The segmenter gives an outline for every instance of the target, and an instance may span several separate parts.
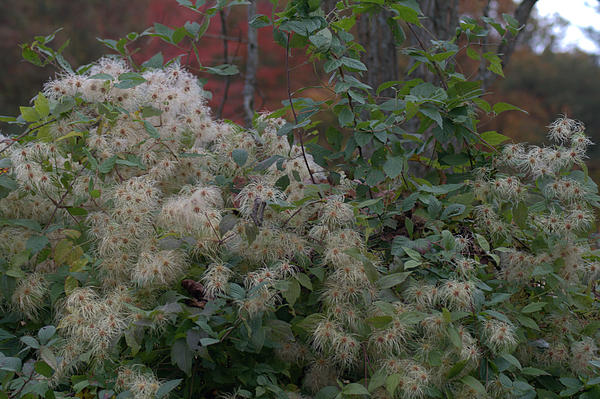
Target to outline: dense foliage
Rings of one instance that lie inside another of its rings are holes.
[[[52,38],[41,38],[31,51],[38,50],[64,68],[12,122],[27,129],[17,138],[5,138],[1,152],[1,244],[0,398],[107,397],[313,397],[321,399],[366,396],[386,398],[505,398],[598,397],[599,388],[597,279],[600,255],[589,240],[600,198],[583,162],[589,142],[582,124],[562,116],[549,127],[550,147],[505,144],[506,137],[496,132],[477,132],[478,115],[515,109],[506,103],[487,104],[477,83],[453,70],[452,58],[460,51],[477,52],[452,42],[434,42],[434,47],[406,50],[416,68],[426,68],[437,77],[431,83],[418,79],[386,83],[376,90],[361,82],[360,48],[349,31],[358,16],[386,7],[397,17],[389,19],[401,41],[406,28],[419,24],[420,9],[415,1],[339,2],[338,12],[325,16],[316,2],[297,1],[275,17],[258,16],[255,25],[275,24],[275,38],[286,48],[305,48],[330,76],[331,99],[289,98],[285,108],[272,114],[256,115],[251,130],[211,117],[205,93],[195,77],[173,59],[165,65],[159,55],[138,66],[133,63],[126,45],[136,35],[106,44],[121,53],[73,71],[48,45]],[[171,43],[182,34],[199,43],[203,31],[190,23],[181,28],[144,31]],[[320,110],[334,110],[338,126],[328,126],[325,144],[314,134]],[[487,31],[477,21],[466,18],[456,36],[474,42]],[[186,7],[211,17],[225,3],[201,11],[197,3],[178,1]],[[503,74],[497,55],[484,53],[490,72]],[[520,28],[507,19],[503,36]],[[382,98],[379,92],[392,88],[395,98]],[[228,66],[206,68],[222,73]],[[288,111],[293,121],[281,119]]]

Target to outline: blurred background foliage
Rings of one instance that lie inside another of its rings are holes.
[[[57,44],[70,40],[64,56],[74,65],[82,65],[96,59],[107,51],[95,38],[119,38],[132,31],[139,32],[156,22],[169,26],[181,26],[187,21],[194,21],[198,17],[172,0],[81,0],[27,0],[19,2],[0,0],[0,49],[3,55],[0,60],[0,115],[16,115],[19,105],[27,104],[36,93],[41,84],[56,72],[49,68],[41,69],[21,60],[19,44],[31,41],[32,36],[49,34],[60,26],[64,29],[57,35]],[[594,142],[600,142],[600,113],[598,109],[600,82],[600,63],[597,55],[586,53],[580,50],[561,51],[552,27],[568,23],[559,17],[551,19],[541,18],[534,10],[505,69],[505,79],[496,79],[487,88],[489,102],[506,101],[530,113],[507,112],[494,119],[481,121],[480,130],[497,130],[516,140],[539,144],[544,140],[545,126],[560,113],[583,121]],[[241,93],[244,83],[244,70],[246,51],[247,16],[245,7],[235,7],[223,17],[226,23],[223,27],[218,18],[214,18],[200,50],[201,62],[207,65],[227,63],[238,64],[242,73],[231,77],[217,77],[211,74],[205,87],[213,93],[211,104],[217,116],[239,122],[244,120]],[[285,81],[284,50],[274,42],[271,27],[258,29],[259,55],[255,104],[256,111],[277,109],[287,97]],[[302,96],[322,97],[328,94],[325,90],[313,88],[323,83],[301,51],[292,53],[292,90],[304,89]],[[457,0],[459,16],[481,17],[486,11],[493,17],[514,12],[519,3],[511,0]],[[181,55],[183,62],[189,62],[192,69],[197,66],[178,48],[165,46],[159,39],[144,37],[135,44],[144,50],[134,55],[137,60],[145,60],[160,51],[168,59]],[[456,59],[458,70],[468,76],[478,73],[479,63],[469,58],[463,52]],[[600,178],[600,145],[592,148],[588,164],[595,179]],[[257,13],[270,15],[273,7],[271,0],[257,0]],[[398,78],[402,79],[409,66],[398,60]],[[589,30],[590,39],[600,42],[599,32]],[[10,132],[10,126],[3,125],[4,133]],[[225,39],[228,43],[226,55],[223,48]],[[229,89],[225,90],[227,78]]]

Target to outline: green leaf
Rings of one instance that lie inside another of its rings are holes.
[[[482,385],[480,381],[469,375],[462,377],[461,382],[462,382],[470,387],[475,390],[478,394],[485,395],[486,393],[485,387]]]
[[[34,370],[39,374],[45,377],[49,378],[54,374],[54,370],[46,363],[43,361],[37,361],[34,365]]]
[[[22,336],[20,339],[21,343],[22,342],[29,347],[34,349],[38,349],[40,346],[39,342],[33,337],[29,336]]]
[[[73,131],[70,132],[56,139],[56,141],[59,141],[67,139],[71,137],[83,137],[83,133],[78,131],[73,130]]]
[[[327,73],[331,73],[332,71],[336,70],[343,65],[343,63],[341,59],[333,59],[324,63],[323,67],[325,72]]]
[[[344,107],[340,112],[338,115],[338,119],[340,126],[344,127],[345,126],[349,125],[354,119],[354,115],[350,109],[348,108],[350,107]]]
[[[388,26],[389,27],[393,37],[394,37],[395,43],[398,46],[402,45],[406,39],[406,36],[402,27],[394,18],[390,17],[386,18],[386,22]]]
[[[41,118],[44,118],[48,116],[50,112],[50,109],[48,101],[40,91],[37,96],[34,102],[34,106],[35,110]]]
[[[232,152],[232,156],[235,162],[239,167],[243,167],[247,161],[248,157],[248,153],[246,150],[242,149],[234,149]]]
[[[51,325],[47,325],[49,326],[42,327],[38,332],[38,337],[42,345],[43,344],[44,345],[55,335],[56,331],[56,327],[55,327]]]
[[[98,167],[98,171],[102,173],[109,173],[114,167],[116,163],[117,157],[118,156],[113,156],[103,161]]]
[[[387,376],[384,370],[383,369],[379,369],[373,374],[369,380],[368,385],[368,392],[372,392],[376,389],[384,385],[386,380]]]
[[[462,347],[462,340],[458,331],[453,325],[449,325],[447,329],[448,335],[450,341],[457,349],[461,349]]]
[[[474,98],[472,101],[480,108],[486,112],[486,113],[490,113],[491,111],[491,105],[486,101],[480,98]]]
[[[500,144],[506,141],[511,140],[510,138],[495,131],[487,131],[482,133],[481,132],[480,137],[486,142],[493,146],[499,145]]]
[[[18,119],[16,117],[12,116],[10,116],[0,115],[0,122],[14,122]]]
[[[345,56],[340,58],[343,65],[351,69],[361,71],[366,71],[367,67],[359,60],[353,58],[345,57]]]
[[[301,285],[308,289],[312,291],[313,288],[312,285],[310,278],[304,273],[297,273],[295,276],[295,277]]]
[[[442,213],[441,218],[443,220],[463,214],[466,209],[466,206],[462,204],[450,204],[450,205],[446,207]]]
[[[532,319],[526,316],[520,315],[516,315],[516,318],[519,323],[524,326],[535,330],[540,331],[540,329],[536,322]]]
[[[523,313],[530,313],[537,312],[543,309],[546,304],[546,302],[532,302],[527,305],[521,309],[522,314]]]
[[[159,52],[153,56],[141,65],[147,68],[154,68],[158,69],[162,67],[164,63],[164,58],[162,52]]]
[[[268,17],[264,15],[260,14],[258,14],[254,16],[254,17],[249,23],[250,26],[256,29],[257,29],[271,25],[271,23]]]
[[[46,247],[49,242],[49,240],[46,236],[38,235],[33,235],[27,240],[26,247],[30,251],[32,255],[36,254],[44,248]]]
[[[179,385],[183,380],[184,379],[174,379],[176,380],[171,380],[164,383],[160,385],[160,386],[156,393],[156,399],[159,399],[165,396]]]
[[[569,388],[575,388],[580,389],[583,385],[583,384],[579,379],[575,378],[568,377],[564,377],[559,379],[560,382],[565,386]]]
[[[485,252],[489,252],[490,248],[490,246],[488,242],[483,236],[479,234],[475,234],[478,244]]]
[[[389,156],[383,166],[383,169],[385,173],[389,178],[394,179],[399,176],[402,172],[404,164],[404,158],[401,156]]]
[[[376,316],[366,319],[365,321],[370,325],[377,329],[382,329],[386,327],[392,322],[393,318],[390,316]]]
[[[503,73],[501,61],[498,59],[499,60],[490,61],[490,63],[487,69],[496,74],[500,76],[504,77],[504,73]]]
[[[122,74],[118,76],[119,81],[114,87],[122,89],[127,89],[135,87],[147,81],[145,79],[142,75],[134,72],[127,72]]]
[[[228,64],[224,64],[213,67],[204,67],[205,70],[210,73],[223,76],[235,75],[239,73],[239,69],[236,65]]]
[[[519,361],[512,355],[507,353],[503,353],[499,355],[502,358],[512,365],[519,369],[522,369],[522,367]]]
[[[438,109],[437,108],[425,106],[426,107],[421,107],[419,110],[426,116],[436,122],[440,128],[443,128],[443,122],[442,117]]]
[[[299,284],[297,280],[294,280],[290,281],[286,290],[282,293],[287,302],[292,306],[293,306],[299,297],[301,292],[301,289]]]
[[[467,47],[467,48],[466,52],[468,57],[474,60],[475,60],[479,61],[481,58],[478,52],[471,47]]]
[[[11,178],[7,175],[6,174],[2,174],[1,176],[0,174],[0,186],[1,186],[11,191],[15,190],[18,186],[15,180]]]
[[[402,379],[402,375],[400,374],[392,374],[387,377],[385,383],[386,389],[389,394],[393,397],[396,390]]]
[[[357,383],[352,383],[347,385],[342,388],[342,393],[346,395],[370,395],[369,391],[362,385]]]
[[[487,306],[491,306],[496,304],[505,302],[505,301],[509,300],[512,295],[513,294],[505,293],[493,293],[491,298],[485,303]]]
[[[220,342],[220,340],[218,339],[207,337],[205,338],[201,338],[200,341],[199,341],[202,346],[208,346],[216,344]]]
[[[469,360],[462,360],[453,365],[450,369],[446,374],[447,379],[451,379],[456,376],[463,370],[466,365],[468,361]]]
[[[157,129],[148,121],[144,120],[143,123],[144,127],[146,131],[152,138],[159,139],[160,137],[160,135]]]
[[[114,77],[106,73],[99,73],[89,77],[88,79],[107,80],[111,81],[114,80]]]
[[[546,375],[550,375],[549,373],[543,370],[531,367],[524,367],[521,371],[522,373],[526,375],[537,376]]]
[[[10,339],[15,338],[15,336],[7,331],[3,329],[0,328],[0,342],[3,341]]]
[[[21,369],[22,362],[20,358],[14,357],[0,357],[0,370],[8,371],[13,372],[19,372]]]
[[[421,257],[420,253],[411,248],[403,246],[402,248],[406,254],[407,255],[412,259],[416,261],[422,261],[422,257]]]
[[[332,41],[332,32],[327,28],[323,28],[325,29],[320,30],[314,34],[309,37],[309,41],[317,47],[319,51],[325,52],[330,48]]]
[[[339,390],[337,387],[333,386],[327,386],[318,391],[314,398],[315,399],[334,399],[338,394]]]
[[[385,289],[390,288],[400,284],[404,282],[411,272],[399,272],[401,273],[396,273],[384,276],[380,278],[377,282],[378,288]]]
[[[171,364],[176,365],[189,376],[191,375],[191,370],[193,355],[190,349],[187,344],[185,339],[180,338],[175,341],[171,348]]]
[[[39,56],[36,52],[31,49],[29,45],[23,45],[21,54],[23,58],[24,59],[29,62],[37,66],[42,66],[43,64]]]
[[[526,114],[528,114],[528,112],[514,105],[508,103],[502,102],[500,102],[493,105],[493,112],[497,114],[497,115],[503,112],[511,110],[514,110],[522,112]]]
[[[483,312],[487,314],[489,314],[488,315],[497,319],[503,321],[507,323],[511,323],[510,319],[507,316],[500,312],[493,310],[489,309]]]
[[[21,106],[20,109],[21,114],[24,120],[28,122],[35,122],[39,120],[40,120],[40,116],[36,110],[32,107],[27,107]]]
[[[365,181],[365,184],[369,186],[373,187],[377,185],[382,182],[385,178],[385,175],[383,171],[378,169],[372,169],[369,173]]]

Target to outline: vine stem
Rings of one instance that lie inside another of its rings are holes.
[[[286,51],[285,60],[287,91],[291,109],[294,119],[295,124],[298,125],[298,120],[296,112],[293,104],[290,85],[290,77],[289,58],[289,54],[290,50],[289,45],[291,37],[291,33],[289,31],[287,35],[286,46]],[[302,155],[311,180],[313,184],[316,184],[316,181],[310,168],[306,154],[305,149],[303,136],[303,132],[301,130],[298,135],[300,143]],[[320,192],[319,194],[320,198],[321,196]]]
[[[26,136],[33,131],[47,125],[56,121],[56,119],[54,118],[50,120],[43,123],[42,124],[32,128],[29,128],[15,138],[9,138],[10,142],[7,146],[0,150],[0,154],[7,150],[13,145],[21,139]]]
[[[346,92],[346,95],[350,109],[353,115],[353,121],[354,129],[358,131],[358,124],[356,118],[356,114],[352,98],[348,92]],[[339,74],[343,81],[345,81],[345,75],[342,67],[340,66],[338,69]],[[358,150],[359,154],[360,157],[363,158],[363,153],[361,145],[357,145]],[[367,185],[370,198],[373,199],[374,195],[372,191],[370,186],[368,186]]]

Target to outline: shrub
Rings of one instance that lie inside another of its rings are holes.
[[[492,153],[477,149],[475,102],[486,108],[480,94],[464,94],[469,82],[444,68],[447,90],[418,79],[397,83],[396,109],[365,99],[350,90],[361,82],[343,73],[363,69],[359,60],[341,55],[354,44],[345,29],[318,16],[291,8],[277,22],[281,28],[319,21],[308,33],[332,29],[342,49],[312,50],[329,59],[324,67],[348,87],[340,92],[337,105],[323,101],[316,108],[334,106],[342,125],[354,126],[352,138],[341,138],[341,130],[329,130],[330,149],[303,142],[315,102],[293,100],[301,114],[292,124],[273,114],[257,115],[251,129],[211,118],[201,86],[178,62],[132,69],[126,58],[106,57],[87,67],[60,75],[46,84],[31,107],[21,107],[20,121],[30,123],[18,142],[7,138],[2,150],[2,260],[3,328],[1,332],[0,378],[4,397],[89,395],[146,398],[174,395],[181,397],[329,397],[364,396],[411,398],[547,397],[598,394],[598,311],[596,295],[598,255],[588,237],[598,202],[597,187],[586,174],[583,161],[589,141],[581,124],[564,117],[550,126],[551,148],[509,144]],[[427,143],[426,130],[439,120],[433,157],[423,162],[433,171],[424,178],[406,173],[409,161],[422,161],[427,147],[412,151],[408,142]],[[415,116],[422,124],[414,137],[397,128]],[[451,131],[468,144],[462,147],[442,138]],[[486,141],[502,142],[505,136],[487,132]],[[428,60],[438,72],[443,59]]]

